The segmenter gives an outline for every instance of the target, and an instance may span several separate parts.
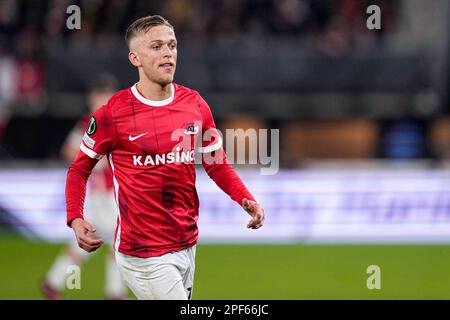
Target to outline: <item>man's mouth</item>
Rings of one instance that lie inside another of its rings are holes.
[[[168,74],[172,74],[174,70],[174,64],[170,62],[165,63],[161,64],[160,65],[160,66],[163,70],[163,72]]]
[[[171,68],[175,65],[172,63],[162,63],[164,64],[160,64],[160,67],[167,68]]]

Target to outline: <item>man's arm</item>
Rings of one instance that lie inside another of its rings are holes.
[[[73,229],[79,246],[88,252],[94,251],[102,245],[103,240],[95,237],[95,228],[83,219],[83,212],[87,182],[90,175],[98,160],[89,157],[81,151],[79,151],[78,155],[69,168],[66,181],[66,199],[67,221],[67,225]]]
[[[76,158],[71,165],[67,175],[66,188],[67,222],[68,226],[73,228],[79,246],[88,252],[96,250],[104,242],[95,235],[95,228],[83,219],[83,212],[87,181],[93,169],[101,158],[115,148],[116,142],[116,134],[112,114],[108,106],[109,103],[95,111],[88,124],[87,130],[82,139],[79,152]]]
[[[263,226],[265,218],[264,214],[264,210],[260,204],[256,202],[254,198],[230,164],[228,162],[223,148],[222,147],[217,150],[212,152],[219,153],[211,156],[215,159],[222,159],[220,161],[209,163],[209,161],[202,160],[202,164],[208,175],[216,184],[245,210],[252,218],[246,228],[257,229]]]
[[[226,193],[235,201],[252,217],[247,226],[248,228],[257,229],[261,227],[264,223],[265,218],[264,214],[264,210],[260,204],[256,202],[252,195],[245,186],[230,164],[228,163],[224,149],[222,147],[222,140],[216,128],[215,123],[210,108],[204,99],[199,94],[198,99],[198,104],[202,117],[202,139],[204,131],[208,131],[212,139],[209,141],[201,141],[201,145],[198,151],[208,158],[209,161],[205,161],[205,157],[202,157],[202,164],[210,178]]]

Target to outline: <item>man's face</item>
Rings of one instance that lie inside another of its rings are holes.
[[[130,53],[129,57],[132,64],[142,69],[148,79],[163,86],[172,83],[176,67],[177,55],[177,43],[174,32],[170,27],[163,25],[152,28],[145,33],[140,34],[131,40],[130,45]]]

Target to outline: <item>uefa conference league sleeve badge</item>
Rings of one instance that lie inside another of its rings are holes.
[[[89,135],[91,135],[95,133],[97,128],[96,120],[94,116],[91,116],[91,117],[88,124],[86,132]]]

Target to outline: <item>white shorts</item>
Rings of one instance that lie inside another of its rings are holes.
[[[195,257],[196,245],[192,247],[184,250],[172,252],[158,257],[142,258],[126,255],[116,251],[116,261],[123,280],[134,293],[139,300],[187,300],[191,299],[192,295],[195,265]]]
[[[86,209],[85,219],[96,228],[99,235],[107,244],[112,245],[114,242],[115,229],[117,224],[118,208],[112,191],[106,190],[104,191],[92,191],[87,193],[86,202]]]

